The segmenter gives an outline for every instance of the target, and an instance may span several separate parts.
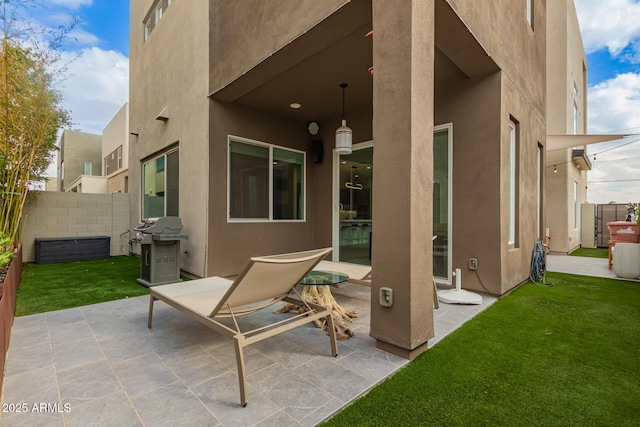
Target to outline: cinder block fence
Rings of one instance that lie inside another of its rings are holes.
[[[111,256],[129,254],[129,194],[123,193],[103,194],[70,193],[58,192],[37,192],[29,195],[23,212],[24,220],[22,234],[23,262],[35,262],[35,238],[54,238],[110,236]]]

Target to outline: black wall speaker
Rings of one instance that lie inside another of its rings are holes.
[[[311,142],[311,159],[312,163],[322,163],[324,154],[323,141],[321,140],[315,140]]]

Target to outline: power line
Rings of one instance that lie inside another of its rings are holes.
[[[636,157],[622,158],[618,159],[602,160],[598,160],[597,162],[598,164],[603,163],[612,162],[616,162],[629,160],[640,159],[640,156],[634,156]]]
[[[615,149],[623,147],[637,142],[640,141],[640,138],[639,138],[621,145],[604,150],[593,154],[593,156],[595,156],[606,152],[611,151]]]
[[[640,126],[636,126],[638,127],[633,127],[620,129],[604,131],[599,132],[599,133],[604,134],[618,132],[635,129],[640,129]]]
[[[595,159],[597,155],[623,147],[640,141],[640,138],[634,140],[615,147],[610,148],[596,153],[590,154],[586,157],[593,157],[595,163]],[[568,161],[560,162],[545,166],[547,167],[545,168],[549,168],[553,167],[554,169],[559,165],[567,164],[572,162],[574,160],[570,160]]]
[[[588,181],[588,184],[603,183],[625,182],[640,182],[640,178],[638,179],[627,179],[615,180],[595,181]]]

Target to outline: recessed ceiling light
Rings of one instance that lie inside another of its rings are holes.
[[[294,109],[298,109],[301,108],[302,105],[300,103],[294,102],[290,104],[290,108]]]

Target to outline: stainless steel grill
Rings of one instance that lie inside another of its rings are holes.
[[[138,283],[148,287],[158,285],[176,282],[180,280],[180,267],[179,263],[180,255],[180,240],[190,238],[187,234],[180,233],[183,227],[180,217],[167,216],[167,217],[149,218],[142,224],[134,229],[136,233],[132,240],[141,243],[140,268],[140,276],[137,280]]]

